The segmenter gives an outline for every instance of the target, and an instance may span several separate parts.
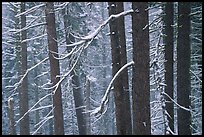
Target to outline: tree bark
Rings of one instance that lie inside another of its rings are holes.
[[[124,131],[125,129],[125,134],[129,135],[132,134],[132,124],[131,120],[130,103],[130,96],[129,89],[128,74],[128,70],[126,69],[122,72],[121,77],[124,95],[123,99],[124,107],[125,108],[123,108],[126,113],[125,112],[124,119],[125,124]],[[124,16],[123,16],[117,19],[118,34],[118,37],[120,49],[120,59],[121,67],[127,64],[127,60],[126,45],[125,27]],[[117,13],[123,12],[124,10],[124,6],[123,2],[118,2],[116,3],[117,9]]]
[[[55,17],[54,8],[54,4],[51,2],[46,2],[46,6],[45,10],[47,26],[48,43],[49,55],[50,66],[51,76],[51,81],[53,85],[56,85],[60,79],[58,76],[60,75],[60,72],[59,61],[53,57],[58,57],[58,54],[52,53],[50,51],[58,53],[58,49],[56,40],[57,40],[56,32]],[[63,135],[64,133],[64,125],[63,114],[62,101],[61,92],[61,88],[60,83],[56,91],[53,96],[54,117],[54,127],[55,135]]]
[[[150,135],[151,133],[150,111],[150,93],[149,72],[149,28],[145,26],[148,25],[148,10],[145,10],[149,7],[147,2],[133,2],[132,5],[133,10],[136,11],[138,10],[140,12],[134,12],[132,16],[132,20],[133,42],[133,60],[135,64],[134,63],[133,70],[133,89],[132,98],[133,102],[132,106],[133,114],[133,134],[140,135]]]
[[[121,135],[130,134],[130,130],[132,130],[127,128],[131,128],[130,123],[131,125],[130,118],[130,106],[127,106],[129,102],[128,98],[129,96],[128,92],[127,77],[127,73],[124,72],[123,77],[124,75],[124,79],[121,75],[115,81],[113,85],[114,87],[114,95],[116,110],[115,109],[116,116],[116,120],[117,134]],[[121,63],[125,63],[126,59],[122,60],[121,59],[121,58],[126,58],[125,53],[126,55],[125,43],[124,24],[125,23],[120,21],[124,21],[124,18],[118,21],[113,19],[110,23],[110,30],[111,36],[110,34],[111,39],[112,65],[112,75],[114,76],[121,67]],[[115,2],[108,2],[109,8],[109,16],[123,10],[123,5]],[[121,52],[122,52],[124,56],[123,57],[121,56]],[[116,6],[119,5],[119,7]],[[121,48],[122,45],[122,50]]]
[[[165,93],[167,93],[173,100],[174,96],[173,79],[173,55],[174,47],[173,30],[173,20],[174,16],[173,15],[174,11],[173,6],[173,2],[167,2],[164,9],[165,14],[164,17],[164,34],[165,34],[164,38],[165,48],[165,60],[167,60],[165,63],[165,71],[166,69],[165,78],[166,84],[167,86],[165,88]],[[174,133],[174,105],[172,101],[167,97],[165,95],[166,104],[165,108],[167,112],[170,115],[167,115],[168,124],[172,132],[173,131]],[[165,132],[165,134],[171,134],[171,133],[167,131],[167,129],[164,130],[168,132],[168,133]]]
[[[90,91],[91,93],[90,88],[90,81],[91,80],[87,79],[86,84],[86,103],[85,101],[86,106],[86,110],[89,111],[91,109],[90,104],[91,106],[90,101]],[[87,135],[91,135],[91,120],[90,113],[87,113],[86,116],[86,125],[87,123],[86,127],[87,129],[86,128],[86,133]]]
[[[28,102],[28,79],[26,75],[24,79],[23,79],[21,87],[19,92],[20,98],[20,117],[21,117],[27,112],[29,107]],[[25,42],[21,42],[21,75],[24,75],[26,73],[27,69],[27,43]],[[20,135],[29,135],[29,114],[28,114],[24,116],[24,117],[20,122]],[[25,27],[26,25],[26,17],[25,15],[21,15],[21,29]],[[25,40],[27,38],[27,34],[26,30],[22,30],[24,31],[21,31],[21,41]],[[25,11],[25,2],[21,2],[21,13]]]
[[[190,99],[191,86],[190,77],[190,28],[190,3],[188,2],[179,2],[178,5],[178,33],[177,52],[177,100],[178,104],[179,104],[184,107],[189,109],[191,104]],[[191,126],[190,128],[191,122],[191,113],[181,108],[178,108],[178,134],[181,135],[191,135]]]
[[[8,101],[8,110],[9,124],[10,135],[16,135],[16,130],[14,125],[15,125],[14,113],[14,109],[13,102],[14,104],[13,98],[10,98]]]

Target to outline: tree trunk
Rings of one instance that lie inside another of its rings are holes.
[[[126,69],[124,70],[123,70],[122,74],[121,74],[123,90],[124,93],[123,98],[124,108],[123,108],[125,112],[124,119],[125,124],[124,131],[125,129],[125,134],[128,135],[132,134],[132,124],[131,120],[130,103],[130,96],[129,89],[128,74],[128,70]],[[127,64],[127,60],[126,45],[125,27],[124,20],[124,16],[123,16],[119,18],[118,17],[117,21],[119,45],[120,45],[120,51],[121,67]],[[124,7],[123,2],[117,2],[117,13],[123,12],[124,11]]]
[[[19,94],[20,96],[20,117],[21,117],[27,112],[29,107],[28,106],[28,79],[26,75],[24,79],[23,79]],[[24,75],[26,73],[27,69],[27,44],[26,42],[22,42],[21,45],[21,75]],[[28,114],[24,116],[24,117],[20,122],[20,135],[29,135],[29,114]],[[25,27],[26,25],[26,17],[25,15],[21,15],[21,29]],[[21,31],[21,41],[25,40],[27,36],[27,34],[26,30],[22,30],[24,31]],[[21,13],[25,11],[25,2],[21,2]]]
[[[164,35],[165,51],[165,60],[167,60],[167,62],[165,62],[165,71],[166,69],[165,78],[166,84],[167,86],[165,88],[165,93],[166,93],[173,99],[174,97],[173,92],[174,94],[173,81],[173,53],[174,49],[173,28],[173,14],[174,12],[173,7],[173,3],[171,2],[167,2],[164,9],[165,14],[164,19],[164,31],[165,37]],[[165,95],[166,104],[165,108],[166,110],[169,115],[167,115],[168,124],[172,132],[173,131],[174,133],[174,105],[172,101],[167,97]],[[168,132],[168,133],[165,132],[165,134],[171,134],[171,133],[167,131],[167,129],[164,130]]]
[[[57,39],[56,32],[55,21],[54,4],[51,2],[46,2],[46,6],[45,10],[47,26],[48,43],[49,55],[50,65],[51,77],[51,81],[53,85],[56,85],[60,79],[58,76],[60,75],[60,72],[59,61],[53,57],[58,57],[58,54],[52,53],[50,51],[58,53],[58,49],[56,39]],[[64,133],[64,127],[63,114],[62,101],[61,92],[61,88],[60,83],[56,91],[53,96],[54,117],[54,127],[55,135],[63,135]]]
[[[90,81],[91,80],[87,79],[86,84],[86,103],[85,101],[86,106],[86,110],[89,111],[91,109],[90,104],[91,106],[90,101]],[[90,113],[87,113],[86,116],[86,125],[87,123],[86,128],[87,128],[86,131],[87,133],[85,134],[90,135],[91,135],[91,120]]]
[[[115,109],[116,115],[116,120],[117,134],[121,135],[130,134],[130,129],[127,129],[131,127],[129,124],[131,124],[130,119],[130,114],[128,110],[129,110],[130,106],[125,106],[128,104],[129,100],[127,100],[129,96],[128,93],[127,88],[127,81],[124,81],[122,80],[127,80],[127,76],[124,72],[123,77],[124,75],[124,79],[123,79],[121,75],[115,80],[114,85],[114,95],[116,110]],[[123,55],[124,55],[126,51],[124,51],[125,46],[124,27],[124,21],[123,23],[119,22],[125,20],[123,19],[119,20],[121,21],[114,20],[110,22],[111,44],[112,51],[111,49],[112,55],[112,75],[114,76],[121,67],[121,63],[122,63],[125,63],[125,60],[122,60],[122,62],[121,61],[121,51],[120,47],[123,46]],[[109,15],[115,14],[118,12],[123,10],[121,5],[119,3],[120,7],[118,10],[117,3],[113,2],[108,2],[109,8]],[[127,58],[125,57],[127,56],[123,57],[122,58]],[[119,31],[117,30],[122,29]],[[123,86],[123,81],[124,83],[124,85]],[[118,26],[121,25],[123,26]],[[125,114],[124,112],[125,110]]]
[[[86,122],[85,113],[84,115],[83,111],[84,107],[83,109],[84,104],[83,99],[84,97],[82,91],[83,93],[83,91],[80,85],[80,80],[78,75],[79,73],[78,74],[74,72],[71,74],[74,74],[72,79],[73,91],[75,106],[77,118],[77,121],[79,130],[79,134],[82,135],[86,135]]]
[[[149,72],[149,28],[145,26],[148,25],[148,10],[145,10],[149,7],[147,2],[133,2],[132,5],[133,10],[136,11],[138,10],[140,12],[133,13],[132,18],[133,43],[133,60],[135,64],[134,63],[133,70],[133,89],[132,98],[133,102],[132,106],[133,112],[133,134],[140,135],[150,135],[151,133],[150,111],[150,93]]]
[[[16,130],[14,124],[15,124],[14,113],[14,109],[13,102],[14,104],[13,98],[10,98],[8,101],[8,110],[9,124],[10,135],[16,135]]]
[[[190,3],[188,2],[179,2],[178,5],[178,33],[177,52],[177,100],[178,104],[179,104],[184,107],[189,109],[191,104],[190,99],[191,86],[190,79],[190,30]],[[181,135],[191,135],[191,126],[190,128],[191,122],[191,113],[181,108],[178,108],[178,134]]]

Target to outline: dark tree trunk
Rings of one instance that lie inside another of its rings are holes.
[[[186,108],[190,108],[191,103],[190,100],[191,85],[190,80],[190,14],[190,3],[188,2],[179,2],[178,5],[178,33],[177,52],[177,103]],[[191,135],[191,126],[190,128],[191,122],[191,113],[181,108],[178,108],[178,134],[181,135]]]
[[[83,109],[84,103],[83,98],[84,100],[83,91],[80,86],[80,81],[79,77],[77,73],[73,72],[72,74],[74,74],[72,79],[73,91],[75,106],[77,118],[77,121],[79,130],[79,134],[82,135],[86,135],[86,122],[85,113],[82,112],[84,112]]]
[[[150,135],[151,133],[150,111],[150,93],[149,72],[149,28],[144,26],[148,25],[148,10],[145,10],[149,7],[147,2],[133,2],[132,5],[133,10],[139,9],[137,10],[140,12],[133,13],[132,18],[133,43],[133,60],[135,64],[134,63],[133,70],[133,91],[132,95],[133,105],[132,103],[133,109],[133,134],[140,135]]]
[[[59,61],[52,56],[58,57],[58,54],[52,53],[50,52],[52,51],[58,53],[58,49],[56,39],[57,39],[56,32],[55,17],[54,8],[54,4],[51,2],[46,2],[46,7],[45,11],[46,17],[47,27],[48,43],[49,55],[50,65],[51,77],[51,81],[53,85],[56,85],[60,79],[60,78],[55,76],[60,75],[60,72]],[[53,96],[54,117],[54,127],[55,135],[63,135],[64,133],[64,127],[63,114],[62,101],[61,92],[61,88],[60,83],[56,91]]]
[[[165,62],[165,71],[166,69],[165,78],[166,84],[167,86],[165,88],[165,93],[167,93],[172,99],[174,98],[173,93],[174,93],[173,82],[173,53],[174,49],[173,29],[173,12],[174,14],[173,2],[167,2],[164,9],[165,14],[164,17],[164,31],[165,37],[164,35],[165,51],[165,60],[167,60],[167,62]],[[167,97],[165,97],[166,103],[166,110],[169,115],[167,115],[168,124],[172,132],[173,131],[174,133],[174,105],[172,101]],[[167,133],[165,132],[165,134],[172,134],[169,132]],[[165,129],[166,132],[167,129]]]
[[[117,134],[121,135],[130,134],[131,130],[131,125],[130,118],[131,120],[130,113],[130,106],[125,106],[130,104],[129,103],[129,96],[127,78],[127,71],[123,73],[123,78],[121,75],[115,80],[114,85],[114,95],[116,110],[115,109],[116,115],[116,120]],[[125,40],[124,27],[124,22],[120,22],[125,20],[123,19],[119,20],[112,20],[110,23],[111,42],[112,62],[112,75],[114,76],[117,72],[122,66],[122,63],[125,63],[126,59],[121,60],[121,51],[123,53],[123,57],[122,58],[126,58]],[[108,2],[109,8],[109,15],[115,14],[123,10],[123,5],[120,4],[115,2]],[[116,6],[119,5],[119,8]]]
[[[125,134],[129,134],[128,135],[132,134],[132,124],[131,120],[130,103],[129,85],[128,80],[128,70],[126,69],[124,70],[123,70],[122,74],[121,74],[123,90],[124,95],[123,96],[124,110],[122,111],[125,111],[124,120],[124,125],[125,125],[124,129]],[[118,34],[118,37],[120,49],[120,55],[121,67],[127,64],[127,60],[126,45],[125,27],[124,20],[124,16],[123,16],[117,19]],[[117,2],[116,4],[117,11],[115,12],[119,13],[124,11],[124,7],[123,2]]]
[[[19,92],[20,98],[20,117],[21,117],[27,112],[29,107],[28,104],[28,79],[26,75],[24,79],[23,79],[21,87]],[[26,42],[22,42],[21,45],[21,75],[24,75],[26,73],[27,69],[27,44]],[[20,122],[20,135],[29,135],[29,116],[28,114],[24,116],[24,117]],[[26,17],[25,15],[21,15],[21,29],[25,27],[26,25]],[[27,36],[27,34],[26,30],[22,30],[24,31],[21,31],[21,41],[25,40]],[[25,11],[25,2],[21,2],[21,13]]]

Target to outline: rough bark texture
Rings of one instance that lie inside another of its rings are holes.
[[[167,60],[167,62],[165,62],[165,69],[166,71],[165,76],[165,80],[167,85],[165,88],[165,93],[166,93],[173,99],[174,97],[173,92],[174,94],[173,81],[173,52],[174,47],[173,42],[174,44],[173,33],[173,14],[174,12],[173,7],[173,3],[171,2],[167,2],[164,9],[165,13],[164,20],[164,31],[165,37],[164,35],[165,51],[165,60]],[[172,101],[167,97],[165,97],[166,103],[167,101],[165,109],[169,115],[170,116],[167,116],[168,123],[171,130],[172,131],[174,132],[174,105]],[[166,128],[165,131],[167,130]],[[170,132],[169,133],[170,135]]]
[[[27,112],[29,107],[28,106],[28,79],[26,75],[24,79],[23,79],[21,87],[19,91],[20,99],[20,117],[21,117]],[[21,75],[24,75],[26,73],[27,69],[27,44],[26,42],[22,42],[21,45]],[[28,114],[24,116],[24,117],[20,122],[20,135],[29,135],[29,116]],[[26,17],[25,15],[21,15],[21,29],[25,27],[26,25]],[[27,34],[26,30],[22,30],[24,31],[21,31],[21,41],[25,40],[27,36]],[[25,11],[25,2],[21,2],[21,13]]]
[[[58,53],[57,43],[56,40],[57,38],[56,33],[54,8],[54,4],[51,2],[46,2],[46,7],[45,12],[46,16],[47,28],[48,40],[49,58],[50,62],[51,80],[52,84],[55,85],[60,79],[60,78],[55,76],[60,75],[59,61],[54,58],[53,56],[58,57],[58,54],[51,53],[50,51],[52,51]],[[63,114],[62,103],[61,90],[61,86],[59,85],[54,95],[53,96],[54,117],[54,127],[55,135],[63,135],[64,133],[64,127]]]
[[[177,53],[177,100],[178,104],[187,108],[190,108],[191,103],[190,100],[190,93],[191,89],[190,84],[191,86],[190,79],[190,30],[190,15],[189,17],[190,11],[190,3],[188,2],[179,2],[178,5],[178,34]],[[191,126],[191,116],[190,112],[180,108],[178,108],[178,134],[181,135],[191,135],[191,129],[190,124]]]
[[[132,103],[133,109],[133,134],[140,135],[149,135],[151,134],[150,117],[150,93],[149,72],[149,29],[147,26],[144,30],[144,28],[148,23],[148,12],[147,8],[148,3],[146,2],[133,2],[132,5],[133,10],[139,9],[137,10],[139,10],[138,14],[137,12],[132,15],[132,19],[133,41],[133,60],[135,64],[134,63],[133,72],[133,91],[132,95],[133,105]]]

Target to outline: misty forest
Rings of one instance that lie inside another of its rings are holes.
[[[2,2],[2,135],[8,135],[202,135],[202,2]]]

